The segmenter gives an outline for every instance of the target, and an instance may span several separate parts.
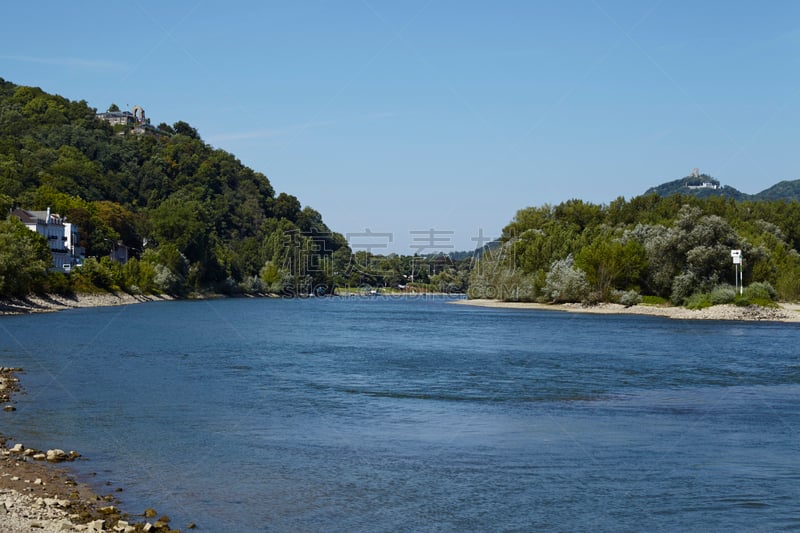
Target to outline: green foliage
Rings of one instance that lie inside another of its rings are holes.
[[[46,239],[42,236],[29,230],[16,219],[0,220],[0,297],[22,297],[34,290],[40,290],[47,277],[47,270],[51,264],[51,257]]]
[[[643,298],[638,292],[633,290],[627,291],[617,291],[616,296],[617,301],[621,304],[627,306],[631,306],[636,305],[643,302]]]
[[[253,279],[266,261],[275,261],[295,279],[330,285],[331,273],[317,270],[337,250],[347,247],[344,238],[328,229],[320,214],[287,193],[276,194],[267,177],[245,166],[231,154],[205,144],[196,129],[181,120],[170,126],[163,124],[145,134],[132,134],[126,126],[117,131],[95,116],[95,111],[84,102],[73,102],[33,87],[18,86],[0,79],[0,208],[4,214],[12,206],[33,210],[52,209],[80,228],[80,243],[88,257],[103,258],[121,242],[138,261],[121,269],[97,259],[75,275],[75,290],[97,287],[141,292],[164,291],[182,295],[192,291],[237,288],[246,281],[247,287],[258,289]],[[313,266],[304,262],[313,247],[320,251]],[[286,234],[297,233],[302,237],[287,243]],[[27,289],[33,289],[33,279],[28,280]]]
[[[73,292],[72,285],[72,280],[70,276],[61,272],[51,271],[47,275],[40,289],[42,293],[49,294],[68,295]]]
[[[710,301],[712,305],[716,305],[733,303],[737,294],[735,288],[729,285],[719,285],[712,290],[710,294]]]
[[[265,285],[258,276],[249,276],[243,281],[239,284],[239,290],[246,294],[260,294],[265,292]]]
[[[665,298],[653,295],[643,295],[641,304],[647,305],[660,306],[668,304],[669,300]]]
[[[753,200],[764,201],[793,200],[800,200],[800,180],[782,181],[756,194],[746,194],[732,187],[721,185],[719,181],[705,174],[700,174],[698,178],[690,176],[662,184],[647,190],[644,195],[652,195],[656,194],[665,197],[675,195],[691,195],[698,198],[720,198],[733,199],[737,201]],[[708,183],[714,184],[718,188],[690,188],[690,186],[696,186]]]
[[[585,299],[589,294],[589,285],[587,281],[585,272],[575,267],[573,259],[571,255],[564,259],[555,261],[546,276],[543,292],[544,297],[549,301],[556,303],[563,302],[579,302]]]
[[[743,288],[743,296],[752,300],[762,300],[773,301],[777,294],[774,288],[768,282],[755,282]]]
[[[587,280],[593,291],[598,294],[601,300],[609,301],[614,290],[628,289],[638,285],[640,275],[647,266],[645,249],[639,242],[630,239],[624,242],[608,234],[601,234],[588,245],[581,249],[575,259],[575,265],[586,273]]]
[[[747,295],[746,293],[742,295],[737,295],[733,303],[737,306],[742,307],[754,306],[774,308],[779,306],[772,299],[768,298]]]
[[[113,292],[127,289],[128,285],[125,274],[125,268],[121,264],[111,260],[109,257],[103,257],[99,259],[93,258],[87,258],[80,267],[75,268],[71,274],[73,288],[78,292],[95,292],[99,289],[103,291],[111,291]]]
[[[259,272],[259,278],[265,290],[274,294],[279,294],[283,293],[286,284],[288,284],[289,278],[288,272],[281,270],[273,261],[267,261]]]
[[[685,306],[690,309],[697,310],[707,308],[713,306],[711,299],[710,293],[696,293],[686,298]]]
[[[518,282],[517,271],[542,280],[549,274],[553,263],[573,254],[575,266],[585,273],[592,301],[616,301],[620,290],[641,292],[644,303],[651,297],[658,297],[658,302],[671,301],[683,305],[696,293],[714,294],[714,299],[732,302],[729,291],[715,292],[715,288],[734,279],[735,270],[729,251],[738,248],[744,253],[744,286],[759,282],[769,283],[775,290],[774,299],[800,300],[800,201],[741,201],[719,196],[703,198],[678,194],[663,197],[651,194],[630,199],[618,198],[606,206],[593,206],[573,199],[558,206],[531,207],[519,210],[503,231],[500,247],[483,255],[470,276],[470,297],[511,294],[508,284]]]
[[[708,198],[715,197],[730,198],[741,201],[755,198],[750,195],[743,193],[732,187],[721,185],[719,181],[706,174],[700,174],[697,178],[690,176],[662,184],[656,187],[651,188],[646,191],[644,195],[649,195],[656,194],[661,196],[684,195],[691,195],[698,198]],[[697,187],[705,183],[709,183],[716,186],[716,188]]]
[[[135,258],[131,258],[122,268],[122,274],[124,290],[132,294],[149,294],[159,292],[155,282],[156,268],[155,264],[144,260],[140,261]]]

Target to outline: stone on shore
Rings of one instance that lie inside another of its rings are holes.
[[[69,456],[66,452],[60,449],[52,449],[47,451],[46,456],[46,460],[50,462],[59,462],[67,460]]]

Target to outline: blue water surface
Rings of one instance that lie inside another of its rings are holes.
[[[70,465],[103,494],[121,485],[122,508],[135,514],[150,506],[170,516],[176,529],[194,521],[202,531],[511,531],[790,530],[800,528],[800,328],[794,324],[672,320],[641,316],[603,316],[461,306],[445,298],[380,298],[248,299],[168,302],[0,318],[0,365],[24,367],[17,412],[3,413],[0,431],[31,447],[76,449],[88,459]]]

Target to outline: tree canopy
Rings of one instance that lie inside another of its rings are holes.
[[[130,268],[133,282],[120,275],[117,280],[123,285],[159,288],[154,278],[162,280],[161,289],[180,293],[196,290],[259,290],[259,273],[268,263],[296,283],[316,283],[329,289],[332,285],[329,272],[308,272],[308,264],[280,247],[299,246],[301,250],[315,250],[314,241],[324,241],[322,255],[326,257],[347,246],[343,237],[330,231],[317,211],[303,206],[296,197],[286,193],[276,194],[266,176],[244,165],[230,153],[208,146],[195,128],[183,121],[148,129],[142,135],[102,121],[85,101],[72,101],[34,87],[19,86],[0,78],[0,205],[6,213],[11,206],[32,210],[52,209],[79,226],[81,243],[88,255],[101,260],[118,241],[128,247],[137,263],[149,263],[145,268]],[[0,296],[19,292],[17,280],[13,289],[1,289]],[[120,109],[113,103],[108,110]]]
[[[470,296],[526,301],[613,301],[630,300],[632,294],[670,299],[676,304],[685,304],[697,294],[710,294],[716,289],[733,283],[735,274],[730,251],[740,249],[744,258],[744,283],[768,285],[780,299],[797,300],[800,296],[800,204],[797,200],[757,201],[738,201],[731,198],[672,195],[667,197],[651,194],[626,200],[620,197],[607,205],[595,205],[572,199],[557,206],[528,207],[519,211],[502,232],[501,246],[486,253],[470,275]]]

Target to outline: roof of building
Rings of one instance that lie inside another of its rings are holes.
[[[39,211],[27,210],[16,208],[11,214],[17,217],[25,224],[48,223],[52,223],[53,218],[57,219],[59,223],[63,221],[58,213],[49,213],[51,220],[47,221],[48,215],[48,211]]]
[[[105,112],[97,113],[96,116],[102,118],[125,118],[135,116],[129,111],[107,111]]]

